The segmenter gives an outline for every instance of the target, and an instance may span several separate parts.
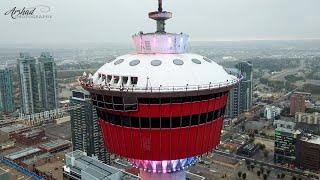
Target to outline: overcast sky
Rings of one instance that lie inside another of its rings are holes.
[[[131,35],[139,31],[149,32],[155,30],[155,22],[147,18],[147,12],[157,9],[157,4],[156,0],[0,0],[0,44],[10,43],[80,43],[131,42]],[[237,40],[272,39],[306,39],[315,38],[320,39],[320,0],[163,0],[165,10],[173,12],[173,18],[167,22],[167,32],[184,32],[190,35],[191,41]],[[15,6],[19,8],[36,6],[37,5],[46,5],[51,7],[51,19],[13,19],[3,14]]]

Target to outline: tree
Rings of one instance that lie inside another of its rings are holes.
[[[250,165],[251,169],[252,170],[253,170],[255,166],[252,164]]]
[[[268,150],[264,150],[263,153],[265,158],[268,158],[269,152]]]
[[[269,168],[267,171],[267,175],[269,175],[271,171]]]
[[[267,180],[267,176],[268,178],[267,174],[263,174],[263,179],[266,180]]]
[[[240,170],[238,173],[238,177],[241,178],[242,174],[242,172]]]
[[[246,173],[243,173],[242,175],[242,179],[245,180],[246,178]]]

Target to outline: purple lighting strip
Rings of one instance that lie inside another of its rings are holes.
[[[196,157],[189,157],[191,158],[172,160],[154,161],[146,160],[130,159],[130,161],[134,167],[141,169],[147,172],[158,173],[168,173],[178,171],[180,171],[194,164],[198,161],[198,158]]]

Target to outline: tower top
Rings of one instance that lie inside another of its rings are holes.
[[[150,12],[149,14],[149,18],[155,20],[156,20],[157,24],[157,31],[155,32],[160,33],[165,33],[165,21],[171,18],[172,18],[172,14],[171,12],[163,11],[162,6],[162,0],[158,0],[158,11]]]

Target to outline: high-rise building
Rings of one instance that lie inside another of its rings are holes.
[[[241,62],[236,65],[236,68],[239,69],[240,72],[242,76],[242,80],[240,82],[240,92],[239,105],[240,113],[245,112],[250,110],[252,106],[253,87],[253,66],[251,62],[249,61],[245,62]]]
[[[39,69],[41,81],[40,81],[42,104],[44,110],[52,110],[58,108],[59,104],[58,93],[58,85],[56,80],[57,76],[57,72],[56,65],[54,61],[54,59],[50,54],[46,52],[47,53],[41,53],[40,57],[38,59]]]
[[[13,89],[12,70],[6,67],[0,69],[0,112],[6,113],[6,114],[14,112],[15,110],[14,98]]]
[[[21,112],[25,114],[30,114],[40,112],[43,110],[42,105],[41,99],[40,80],[40,76],[36,60],[35,58],[26,53],[20,53],[20,55],[18,59],[18,66],[17,64],[18,70],[20,83],[21,101]]]
[[[277,163],[283,163],[287,164],[291,166],[295,165],[296,153],[296,144],[299,139],[301,135],[301,132],[297,130],[294,130],[293,127],[289,128],[283,127],[277,127],[275,130],[275,137],[274,156],[274,162]]]
[[[226,108],[226,117],[233,118],[237,117],[241,112],[240,111],[240,83],[236,85],[235,86],[234,88],[230,90],[228,97],[228,100]],[[230,74],[235,76],[239,78],[241,77],[241,73],[238,69],[234,68],[226,68],[226,71]]]
[[[305,96],[302,94],[293,94],[290,98],[290,115],[294,116],[296,113],[297,112],[305,112],[306,107],[305,102]]]
[[[226,71],[230,74],[242,79],[239,84],[237,84],[234,88],[230,90],[229,94],[227,107],[226,112],[226,116],[232,118],[234,118],[238,116],[242,113],[250,110],[252,106],[252,96],[253,90],[252,92],[253,84],[253,75],[252,66],[251,62],[242,62],[238,64],[237,63],[236,68],[226,68]]]
[[[83,87],[90,92],[93,105],[97,107],[99,122],[102,130],[106,148],[111,152],[129,160],[133,166],[140,169],[140,179],[187,179],[184,169],[197,162],[198,157],[211,151],[219,144],[227,100],[229,91],[239,82],[239,78],[227,73],[224,68],[208,58],[197,54],[187,53],[188,35],[183,33],[165,33],[165,20],[170,19],[172,14],[162,9],[162,0],[158,0],[158,11],[148,13],[149,17],[157,22],[157,31],[152,33],[139,33],[132,36],[136,49],[135,53],[124,55],[107,62],[94,74],[85,74],[79,79]]]
[[[91,100],[89,96],[89,93],[81,88],[72,91],[72,96],[70,99],[70,106],[77,106],[79,107],[70,111],[71,120],[72,136],[73,150],[80,150],[86,152],[90,156],[94,156],[105,163],[110,164],[110,155],[104,147],[104,144],[100,127],[98,124],[98,120],[97,113],[95,108],[92,104]]]

